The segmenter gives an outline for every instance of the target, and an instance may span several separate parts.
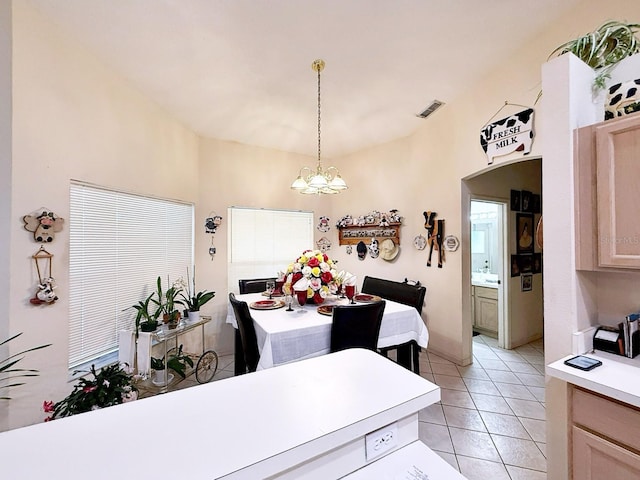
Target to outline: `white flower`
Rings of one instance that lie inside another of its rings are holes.
[[[321,262],[319,266],[322,273],[327,272],[331,270],[331,269],[328,263],[324,262]]]
[[[312,276],[311,275],[311,267],[307,266],[304,266],[302,269],[302,274],[306,277]]]

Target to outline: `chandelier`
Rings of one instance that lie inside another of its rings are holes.
[[[320,59],[313,61],[312,69],[317,72],[318,78],[318,159],[316,169],[305,166],[301,169],[298,176],[291,185],[291,189],[295,190],[303,194],[335,194],[343,190],[348,188],[346,183],[341,177],[337,168],[331,166],[324,170],[321,163],[321,100],[320,75],[325,66],[325,62]]]

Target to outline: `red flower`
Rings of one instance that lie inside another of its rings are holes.
[[[50,413],[54,411],[54,403],[51,401],[44,401],[43,404],[43,411],[46,413]],[[49,420],[44,420],[47,421]]]
[[[85,393],[89,393],[95,391],[97,388],[97,386],[95,385],[91,386],[87,386],[83,388],[83,392]]]
[[[328,262],[329,258],[327,254],[323,254],[323,260],[325,263]]]
[[[315,257],[311,257],[307,263],[308,266],[312,268],[319,266],[320,264],[319,260]]]
[[[48,422],[54,419],[50,416],[48,418],[47,416],[44,420],[44,422]]]
[[[314,300],[315,303],[319,305],[323,303],[324,301],[324,297],[323,299],[319,292],[315,292],[313,296]]]
[[[333,279],[331,272],[323,272],[321,275],[321,281],[325,284],[329,284]]]

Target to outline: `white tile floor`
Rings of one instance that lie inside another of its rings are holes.
[[[463,368],[433,354],[422,352],[420,358],[421,376],[441,386],[442,401],[421,411],[419,433],[421,440],[470,480],[481,479],[504,480],[546,480],[544,378],[544,353],[542,340],[511,350],[499,349],[495,339],[480,335],[473,338],[474,364]]]
[[[421,376],[441,386],[441,401],[421,411],[419,415],[419,435],[421,440],[470,480],[546,480],[544,378],[543,340],[512,350],[499,349],[495,339],[480,335],[473,337],[474,364],[466,367],[460,367],[440,357],[423,351],[420,357]],[[219,357],[219,365],[213,381],[234,376],[233,355]],[[177,389],[197,385],[192,376],[179,384]]]

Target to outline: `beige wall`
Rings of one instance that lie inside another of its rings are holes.
[[[69,394],[67,364],[69,291],[68,284],[68,225],[47,248],[53,255],[53,275],[57,281],[59,299],[55,304],[36,307],[28,302],[35,292],[37,276],[31,256],[38,248],[31,234],[23,228],[21,217],[41,207],[48,207],[67,220],[69,216],[69,181],[75,179],[126,190],[195,202],[197,198],[198,168],[198,138],[96,61],[78,45],[57,32],[55,28],[22,2],[13,2],[13,147],[11,205],[8,236],[11,246],[9,315],[2,315],[2,331],[25,332],[12,350],[51,342],[53,347],[30,354],[22,366],[40,369],[41,375],[11,392],[10,408],[0,408],[8,429],[44,419],[41,407],[43,400],[58,400]]]

